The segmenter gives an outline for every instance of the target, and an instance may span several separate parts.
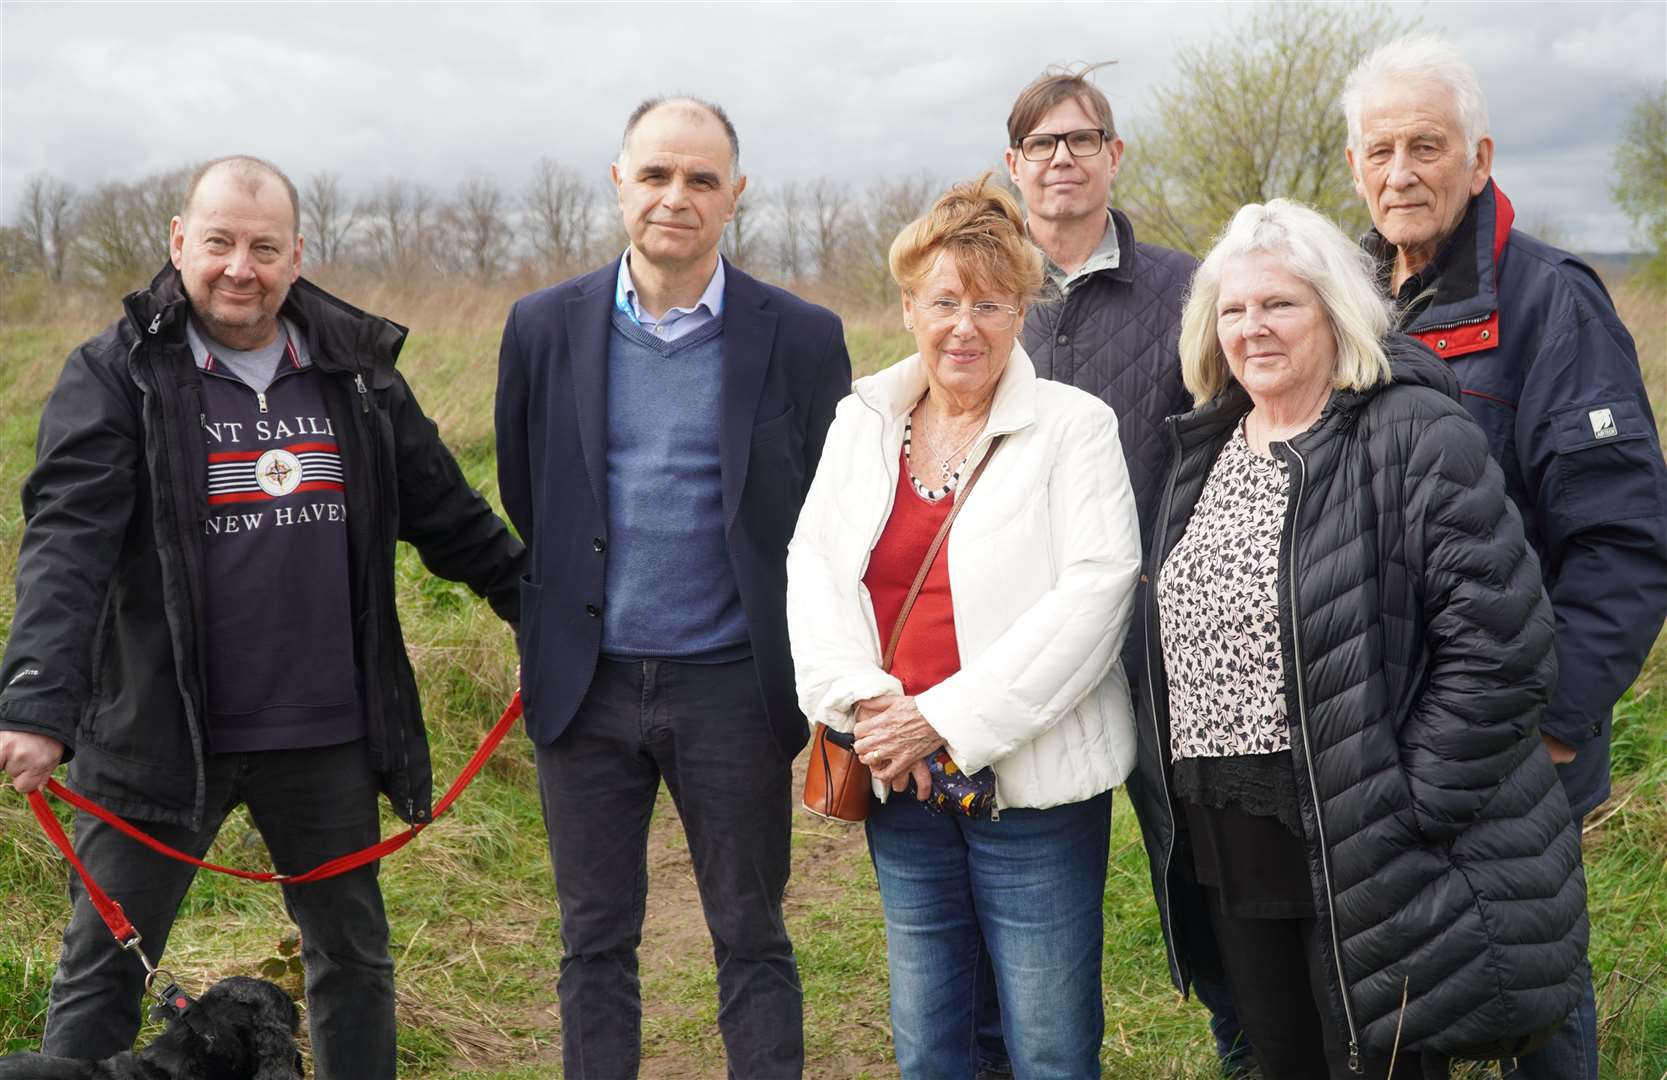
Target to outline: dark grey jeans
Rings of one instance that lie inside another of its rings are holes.
[[[283,888],[286,909],[301,930],[309,1024],[317,1080],[391,1080],[395,1075],[394,973],[375,863],[326,881]],[[209,756],[207,764],[205,816],[202,829],[134,822],[165,843],[201,858],[231,810],[245,802],[279,872],[298,873],[378,840],[378,790],[363,740],[332,747]],[[70,874],[72,913],[52,986],[43,1052],[63,1056],[104,1058],[131,1048],[139,1028],[144,970],[138,958],[120,949],[88,900],[78,875]],[[85,814],[76,815],[75,849],[97,882],[120,904],[143,937],[143,948],[158,966],[179,906],[197,870],[161,856]]]
[[[799,1077],[803,1069],[802,993],[781,907],[789,872],[791,765],[771,736],[751,659],[723,664],[602,661],[572,723],[552,745],[534,747],[560,907],[563,950],[559,981],[565,1076],[570,1080],[620,1080],[637,1075],[641,1045],[641,1009],[637,959],[648,889],[646,856],[649,823],[662,776],[684,825],[717,967],[720,1026],[731,1076],[751,1080]]]

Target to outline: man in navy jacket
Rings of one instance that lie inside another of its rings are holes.
[[[1555,617],[1559,680],[1540,727],[1577,822],[1608,797],[1611,708],[1636,677],[1667,615],[1667,475],[1634,344],[1595,273],[1576,257],[1514,229],[1512,205],[1491,179],[1493,144],[1487,133],[1486,105],[1475,73],[1453,46],[1432,37],[1412,37],[1388,44],[1360,63],[1344,90],[1349,163],[1376,227],[1364,238],[1408,330],[1450,362],[1468,410],[1485,431],[1542,566]],[[1596,1008],[1588,985],[1587,996],[1549,1045],[1522,1060],[1512,1077],[1597,1080]]]
[[[562,920],[561,1000],[565,1076],[614,1078],[635,1075],[640,1055],[640,1001],[635,959],[646,901],[646,833],[660,782],[664,778],[684,825],[717,961],[720,1025],[733,1076],[794,1077],[802,1072],[802,996],[781,905],[789,869],[790,763],[808,737],[797,703],[785,619],[785,552],[838,400],[850,390],[850,365],[837,316],[751,278],[718,257],[718,241],[744,187],[734,126],[714,104],[680,98],[646,101],[631,115],[613,176],[631,245],[621,260],[518,301],[503,332],[497,406],[498,463],[504,507],[531,550],[531,573],[522,584],[522,694],[537,761]]]

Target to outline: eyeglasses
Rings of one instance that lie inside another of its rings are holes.
[[[970,305],[972,321],[983,330],[1002,331],[1009,329],[1017,318],[1020,308],[988,301],[981,301]],[[950,297],[940,297],[930,301],[917,302],[916,309],[926,320],[937,323],[959,322],[964,304]]]
[[[1019,141],[1018,147],[1024,159],[1031,161],[1050,161],[1055,155],[1059,142],[1063,140],[1071,156],[1079,158],[1094,156],[1102,150],[1107,133],[1102,129],[1081,129],[1061,134],[1041,133],[1029,135]]]

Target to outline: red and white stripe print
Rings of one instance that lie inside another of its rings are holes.
[[[245,502],[270,501],[277,497],[262,489],[256,474],[256,463],[271,449],[283,449],[294,455],[301,465],[301,481],[291,494],[312,491],[345,491],[344,479],[339,451],[336,443],[318,442],[302,442],[264,450],[212,452],[208,454],[208,504],[213,505]]]

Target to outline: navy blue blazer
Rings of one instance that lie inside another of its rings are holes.
[[[528,735],[545,746],[564,732],[592,681],[600,650],[608,537],[606,445],[608,344],[618,269],[616,262],[525,297],[512,307],[503,335],[496,405],[497,459],[502,503],[529,550],[530,573],[521,582],[522,697]],[[840,320],[831,312],[750,277],[726,262],[720,412],[720,464],[725,535],[773,735],[790,758],[807,742],[807,725],[797,703],[786,621],[786,551],[838,402],[850,391],[851,371]]]

